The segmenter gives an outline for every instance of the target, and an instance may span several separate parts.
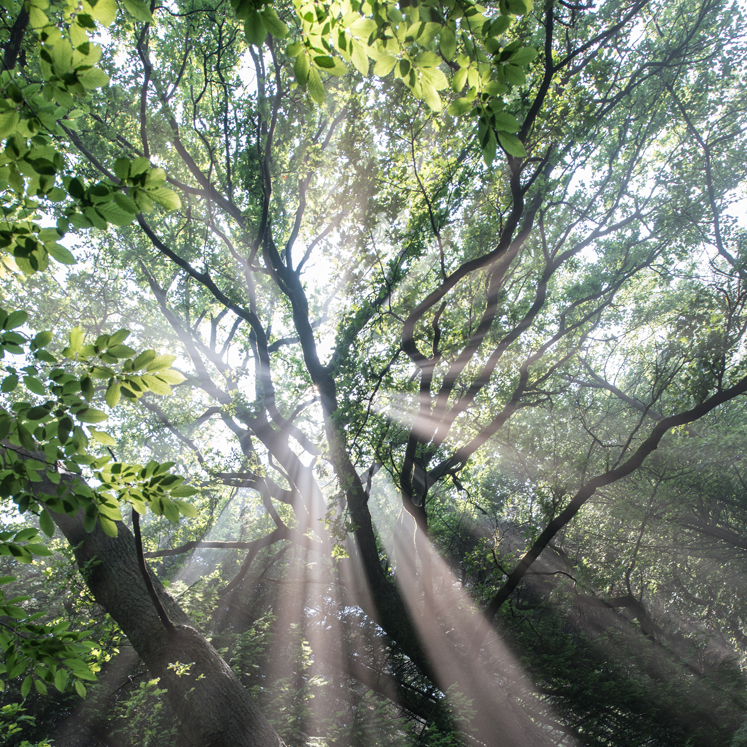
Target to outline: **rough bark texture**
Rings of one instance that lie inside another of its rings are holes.
[[[29,15],[25,5],[23,4],[10,32],[10,38],[4,48],[2,70],[11,70],[15,67],[18,60],[24,35],[29,21]],[[23,65],[23,57],[21,63]]]
[[[115,538],[108,537],[98,526],[91,534],[84,530],[82,513],[74,517],[52,512],[53,519],[75,551],[75,557],[87,585],[96,599],[119,625],[149,670],[168,691],[168,697],[179,718],[186,736],[196,747],[283,747],[283,743],[229,667],[201,633],[192,626],[190,619],[155,578],[153,583],[177,631],[173,634],[168,633],[154,608],[138,565],[138,555],[133,535],[124,524],[118,522],[119,535]],[[56,493],[56,485],[35,482],[38,492]],[[188,673],[179,675],[172,664],[189,665]]]

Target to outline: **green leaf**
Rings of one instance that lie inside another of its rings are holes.
[[[48,557],[52,555],[52,550],[45,545],[38,543],[30,543],[25,546],[27,550],[35,555],[40,556]]]
[[[24,311],[13,311],[5,320],[2,326],[6,329],[11,329],[16,328],[24,324],[28,319],[28,314]]]
[[[150,372],[158,371],[169,368],[176,359],[176,356],[168,354],[157,355],[152,362],[147,365],[147,371]]]
[[[141,379],[150,391],[160,395],[167,396],[172,395],[172,390],[169,384],[163,381],[159,378],[153,375],[144,374]]]
[[[119,202],[114,195],[113,201],[97,204],[97,210],[108,222],[118,226],[127,226],[133,223],[134,215],[132,212],[120,207]]]
[[[524,15],[532,11],[533,4],[533,0],[505,0],[508,10],[515,15]]]
[[[33,680],[31,675],[28,675],[23,681],[21,686],[20,691],[22,698],[26,698],[31,690]]]
[[[120,180],[124,180],[128,179],[130,172],[130,165],[131,161],[127,158],[120,158],[115,160],[114,167],[114,173]],[[114,194],[120,194],[119,192]]]
[[[517,157],[526,157],[526,151],[522,142],[515,136],[504,132],[498,131],[497,135],[500,145],[509,155]]]
[[[35,451],[36,447],[36,444],[30,432],[19,422],[16,427],[17,427],[18,436],[22,447],[30,451]]]
[[[144,368],[156,359],[156,354],[155,350],[150,349],[142,352],[135,358],[132,364],[133,370],[139,370]]]
[[[81,28],[93,30],[96,28],[96,23],[93,17],[86,13],[78,13],[75,18],[75,24],[74,28],[80,27]]]
[[[198,516],[198,512],[196,508],[190,504],[186,502],[179,500],[174,500],[173,502],[178,509],[180,513],[184,516],[188,518],[194,518]],[[174,495],[175,491],[171,493]]]
[[[283,39],[287,37],[289,33],[289,28],[284,22],[280,20],[275,10],[270,6],[265,6],[263,13],[263,21],[265,26],[271,35],[277,38]]]
[[[375,20],[359,17],[350,25],[350,29],[358,36],[362,38],[368,38],[371,34],[377,30],[377,24]]]
[[[164,187],[159,187],[157,188],[148,190],[147,194],[156,202],[168,210],[173,210],[180,209],[182,205],[179,195],[171,189]]]
[[[121,384],[117,381],[113,381],[109,386],[105,394],[105,401],[110,408],[116,407],[120,400],[121,396]]]
[[[114,192],[114,200],[121,209],[133,215],[133,216],[140,212],[136,202],[128,195],[122,192]]]
[[[141,0],[123,0],[124,7],[129,14],[137,20],[144,22],[151,23],[153,22],[153,18],[147,4]]]
[[[100,431],[92,427],[89,427],[89,432],[94,440],[106,446],[115,446],[117,442],[115,439],[108,434],[102,431]]]
[[[48,695],[48,690],[46,684],[40,679],[36,678],[34,681],[34,685],[37,692],[41,695]]]
[[[454,74],[452,81],[452,89],[456,94],[462,91],[467,81],[469,71],[469,67],[463,66]]]
[[[120,344],[116,344],[118,345],[113,345],[107,348],[107,353],[119,359],[131,357],[135,355],[136,351],[130,347],[126,345]]]
[[[109,76],[98,68],[93,67],[78,74],[78,79],[84,88],[90,90],[106,86],[109,82]],[[140,2],[140,0],[125,0],[125,6],[127,6],[128,2]]]
[[[56,41],[51,49],[51,54],[55,71],[60,75],[67,73],[72,65],[72,58],[73,52],[71,44],[64,38]]]
[[[30,376],[25,376],[23,380],[26,387],[32,392],[39,395],[43,395],[46,394],[46,389],[44,385],[37,378]]]
[[[142,157],[137,157],[130,163],[130,177],[138,176],[150,170],[151,166],[149,159]]]
[[[352,52],[351,57],[353,64],[362,75],[368,75],[369,63],[368,57],[362,44],[355,40],[352,40]]]
[[[497,144],[495,134],[491,126],[483,130],[483,135],[481,139],[482,151],[483,157],[487,165],[490,166],[495,159]]]
[[[74,352],[79,352],[83,344],[84,338],[84,333],[83,328],[79,326],[72,329],[69,334],[69,345],[70,349]]]
[[[96,514],[92,513],[86,512],[84,519],[84,528],[86,532],[91,532],[95,529],[96,523]]]
[[[117,10],[115,0],[97,0],[96,4],[91,8],[90,14],[104,26],[109,26],[114,22]]]
[[[16,332],[7,331],[1,336],[2,341],[6,346],[11,343],[17,346],[21,345],[25,343],[25,339],[23,335]]]
[[[79,422],[90,424],[95,424],[105,420],[109,417],[106,412],[93,408],[86,408],[76,413],[76,417]]]
[[[154,188],[162,186],[167,181],[167,175],[165,169],[158,167],[154,167],[148,173],[145,180],[145,186],[149,188]]]
[[[460,116],[472,110],[473,106],[473,101],[466,97],[462,97],[452,102],[448,108],[448,113],[453,116]]]
[[[436,89],[431,85],[423,82],[422,88],[424,100],[430,109],[437,112],[441,110],[442,106],[442,101]]]
[[[173,501],[165,497],[161,499],[163,506],[163,513],[170,522],[174,523],[178,523],[180,514],[179,510]]]
[[[74,684],[77,694],[82,698],[86,698],[86,689],[82,682],[76,679]]]
[[[24,542],[38,536],[38,531],[34,528],[26,528],[16,533],[13,539],[14,542]]]
[[[491,22],[488,32],[490,36],[495,38],[499,37],[508,29],[511,24],[511,19],[503,14]]]
[[[54,534],[55,526],[48,509],[43,509],[39,517],[40,527],[45,534],[50,537]]]
[[[67,682],[67,672],[63,669],[58,669],[56,673],[54,678],[54,682],[56,689],[60,692],[64,692]]]
[[[455,34],[450,27],[446,26],[441,32],[439,43],[439,47],[442,54],[447,61],[452,61],[455,55],[457,46]]]
[[[514,116],[502,111],[498,111],[492,117],[492,122],[496,129],[500,131],[513,133],[518,131],[520,127],[519,123]]]
[[[315,67],[310,68],[307,84],[309,94],[314,102],[321,105],[324,101],[325,95],[325,90],[318,71]]]
[[[14,391],[17,386],[19,381],[19,377],[15,374],[11,374],[2,380],[2,382],[0,385],[0,391],[7,393]]]
[[[310,69],[310,65],[308,57],[303,50],[296,58],[294,64],[294,74],[299,85],[305,86],[308,80]]]
[[[45,228],[38,232],[38,237],[40,241],[44,242],[51,241],[55,241],[61,238],[62,234],[57,228]]]
[[[391,72],[397,62],[397,58],[387,54],[379,55],[379,57],[374,66],[373,74],[379,77],[385,77]]]
[[[116,523],[100,513],[98,519],[102,529],[107,536],[112,537],[116,537],[118,534]]]
[[[19,122],[19,115],[16,110],[13,110],[0,113],[0,139],[4,140],[6,139],[15,132]]]
[[[34,336],[32,343],[32,347],[36,349],[43,348],[47,346],[51,341],[53,339],[53,335],[52,331],[41,331]]]
[[[93,366],[89,372],[91,377],[100,380],[107,379],[111,378],[114,374],[113,369],[107,367]]]
[[[537,50],[531,47],[523,47],[512,54],[508,60],[511,64],[516,65],[521,67],[527,65],[537,57]]]
[[[49,18],[44,12],[35,6],[31,5],[29,8],[29,17],[30,25],[35,29],[39,29],[49,24]]]
[[[30,408],[25,414],[27,419],[32,421],[41,420],[49,415],[49,408],[47,407],[39,406]]]
[[[511,64],[506,64],[503,68],[506,81],[514,85],[523,85],[526,81],[526,76],[523,70],[515,65]]]
[[[267,28],[261,15],[255,11],[251,11],[244,22],[244,26],[247,42],[261,48],[267,36]]]
[[[92,207],[85,207],[83,212],[90,222],[92,226],[101,230],[106,230],[109,224],[104,217],[100,215],[96,209]]]
[[[78,213],[69,216],[69,220],[70,224],[77,228],[90,228],[92,224],[86,217]]]
[[[187,379],[182,373],[173,369],[167,369],[158,372],[158,377],[173,386],[181,383]]]
[[[439,55],[431,51],[424,51],[418,55],[415,61],[416,66],[421,67],[437,67],[442,61]]]
[[[77,261],[72,253],[64,246],[56,242],[47,242],[44,246],[48,253],[58,262],[62,264],[71,265],[77,264]]]
[[[120,344],[129,337],[130,331],[126,329],[120,329],[109,337],[109,345],[113,345]]]

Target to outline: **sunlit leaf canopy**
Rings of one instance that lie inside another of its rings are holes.
[[[59,5],[7,5],[0,122],[3,150],[2,412],[5,585],[2,677],[9,737],[64,740],[76,729],[142,742],[143,727],[164,744],[287,744],[738,745],[744,738],[744,414],[745,248],[741,204],[745,177],[743,16],[740,5],[713,1],[602,3],[353,3],[99,2]],[[117,699],[106,677],[129,665],[142,681],[105,720],[48,718],[30,693],[85,691],[103,665],[99,697]],[[38,580],[61,578],[58,565],[29,565],[33,555],[51,557],[36,522],[55,549],[71,546],[88,592],[72,603],[61,585],[40,593]],[[90,599],[110,614],[142,660],[125,665],[113,624],[91,621]],[[162,592],[158,579],[170,581],[179,604]],[[37,725],[16,718],[25,707]]]

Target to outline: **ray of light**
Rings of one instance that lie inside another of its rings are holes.
[[[472,662],[466,654],[480,613],[449,566],[432,547],[408,514],[402,510],[391,541],[387,543],[388,532],[379,532],[390,555],[396,559],[396,581],[406,602],[442,691],[446,694],[450,709],[464,736],[473,742],[518,747],[562,743],[570,745],[574,742],[553,717],[548,705],[533,692],[530,682],[510,650],[494,630],[485,640],[478,659]],[[394,503],[399,501],[394,489],[385,477],[377,479],[375,487],[378,499]],[[428,584],[428,565],[431,578]]]

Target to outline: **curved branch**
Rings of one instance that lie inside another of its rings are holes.
[[[504,584],[489,603],[474,635],[470,650],[472,657],[476,655],[493,619],[500,608],[516,588],[528,570],[558,532],[571,521],[582,507],[596,492],[599,488],[612,484],[636,471],[653,451],[657,449],[661,440],[670,429],[693,422],[703,417],[717,407],[747,392],[747,376],[728,389],[717,392],[700,404],[684,412],[664,418],[657,423],[648,437],[624,463],[594,478],[581,487],[569,504],[559,515],[552,520],[515,567]]]

